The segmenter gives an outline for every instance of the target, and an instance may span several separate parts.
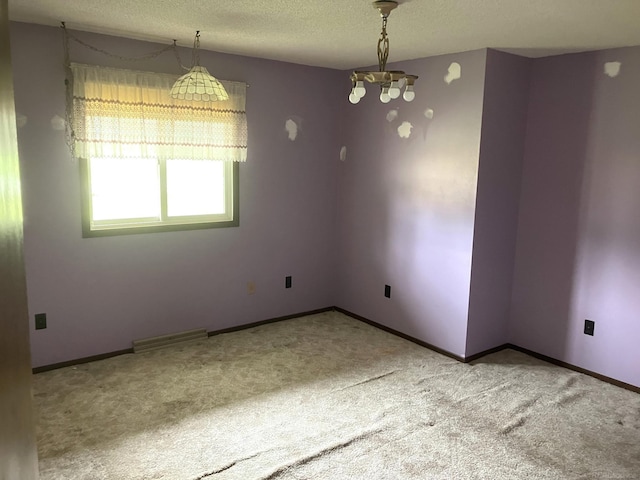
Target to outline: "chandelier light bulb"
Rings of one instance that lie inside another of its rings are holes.
[[[380,101],[385,104],[390,102],[391,98],[391,97],[389,94],[389,87],[383,87],[380,96]]]
[[[390,85],[388,93],[391,98],[391,99],[395,99],[399,97],[401,92],[399,86],[399,82],[397,81],[392,81]]]
[[[403,95],[403,99],[408,102],[410,102],[414,100],[415,96],[413,85],[407,85],[407,86]]]
[[[348,98],[349,98],[350,103],[355,104],[357,104],[360,100],[360,96],[359,96],[356,94],[354,89],[352,89],[352,90]]]
[[[360,98],[364,97],[366,93],[366,90],[364,86],[364,82],[362,81],[357,81],[355,86],[353,90],[356,95]]]

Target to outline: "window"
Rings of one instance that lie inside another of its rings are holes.
[[[71,138],[75,156],[80,159],[83,186],[82,191],[83,233],[85,237],[184,229],[238,226],[238,162],[246,160],[247,127],[244,107],[246,85],[234,82],[223,82],[231,98],[223,102],[196,102],[172,99],[168,95],[174,76],[73,64],[73,104]]]
[[[238,226],[237,189],[238,163],[215,161],[182,160],[102,158],[97,157],[86,160],[81,158],[84,188],[83,195],[83,230],[85,236],[116,235],[130,233],[144,233],[156,231],[234,226]]]

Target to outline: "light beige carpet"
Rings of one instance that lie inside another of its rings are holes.
[[[129,355],[34,375],[34,389],[38,418],[38,442],[42,480],[67,479],[167,480],[348,479],[640,479],[640,395],[509,350],[488,356],[474,364],[463,364],[335,312],[329,312],[213,337],[204,341],[141,354]]]

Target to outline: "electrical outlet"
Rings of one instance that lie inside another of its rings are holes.
[[[391,287],[389,285],[385,285],[385,289],[384,294],[385,297],[390,298],[391,296]]]
[[[285,288],[291,288],[292,286],[292,277],[290,276],[286,276],[285,279]]]
[[[35,329],[37,330],[42,329],[46,329],[47,327],[46,313],[38,313],[40,314],[35,314]]]
[[[255,282],[250,281],[250,282],[247,283],[247,291],[248,295],[251,295],[255,294],[256,290],[256,287]]]
[[[584,334],[592,336],[594,335],[595,323],[595,322],[591,320],[585,319],[584,328]]]

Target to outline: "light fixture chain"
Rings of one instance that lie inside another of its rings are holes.
[[[75,133],[73,129],[74,122],[73,113],[73,75],[71,70],[71,66],[69,48],[69,35],[64,22],[61,22],[61,26],[63,30],[63,40],[65,80],[65,140],[73,159],[76,159],[75,150]]]
[[[192,54],[192,66],[195,66],[200,64],[199,54],[200,42],[200,36],[199,31],[196,31],[196,34],[194,40],[194,44]]]
[[[155,58],[167,51],[175,49],[175,44],[169,45],[159,50],[137,57],[128,57],[114,54],[89,44],[78,38],[67,30],[63,21],[61,26],[66,34],[65,38],[69,38],[81,45],[89,49],[107,56],[126,61],[143,61]]]
[[[387,16],[383,14],[382,29],[378,43],[377,47],[379,70],[381,72],[386,70],[386,64],[388,59],[389,53],[389,41],[386,30],[387,22]]]
[[[186,71],[190,70],[190,67],[185,66],[182,62],[177,48],[176,40],[174,38],[173,43],[173,49],[177,62],[180,66],[180,67]]]

